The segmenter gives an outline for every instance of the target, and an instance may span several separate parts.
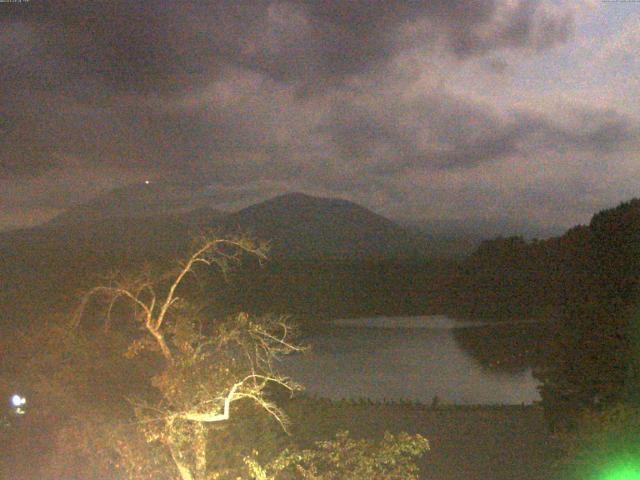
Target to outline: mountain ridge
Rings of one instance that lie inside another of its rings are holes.
[[[413,234],[391,220],[351,201],[337,198],[318,197],[298,192],[293,192],[274,197],[240,210],[227,216],[224,223],[226,228],[231,229],[237,228],[261,238],[276,239],[273,250],[274,256],[311,257],[378,258],[383,257],[407,257],[424,255],[428,249],[422,238]]]
[[[14,242],[31,243],[45,242],[59,247],[127,250],[142,252],[158,249],[168,252],[175,252],[185,248],[194,235],[204,230],[213,229],[223,233],[243,233],[272,243],[271,255],[275,257],[312,258],[325,257],[350,259],[425,256],[428,248],[425,238],[415,234],[383,216],[355,203],[344,199],[319,197],[299,192],[286,193],[232,212],[223,212],[208,205],[204,197],[199,199],[195,208],[188,208],[181,191],[164,193],[164,185],[135,184],[126,188],[118,189],[71,209],[43,225],[0,234],[0,243]]]

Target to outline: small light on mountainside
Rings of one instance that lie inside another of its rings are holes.
[[[149,180],[145,180],[144,182],[147,186],[148,184],[149,186],[150,182]]]
[[[17,394],[14,394],[11,398],[11,404],[13,407],[15,411],[15,413],[21,415],[25,413],[24,409],[22,408],[26,403],[26,398],[23,397]]]

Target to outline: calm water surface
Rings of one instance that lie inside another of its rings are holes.
[[[306,387],[307,392],[314,395],[336,399],[370,398],[374,400],[417,400],[430,403],[436,394],[443,403],[468,404],[513,404],[530,403],[540,399],[536,387],[538,383],[532,376],[530,369],[517,373],[498,372],[484,368],[458,345],[453,334],[456,328],[482,328],[482,322],[456,322],[444,316],[425,316],[421,317],[387,317],[337,320],[326,331],[315,333],[305,341],[312,347],[309,352],[286,359],[282,365],[282,370]]]

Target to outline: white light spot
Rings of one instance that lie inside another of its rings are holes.
[[[150,185],[150,181],[149,180],[145,180],[145,182],[144,183],[148,185],[149,183]]]
[[[14,394],[11,398],[11,402],[14,407],[19,407],[26,404],[26,399],[17,394]]]

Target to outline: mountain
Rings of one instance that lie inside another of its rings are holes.
[[[520,236],[526,239],[542,239],[562,235],[567,228],[553,226],[547,227],[540,227],[524,221],[517,221],[506,219],[493,219],[471,218],[462,220],[458,219],[437,219],[420,222],[406,222],[407,225],[411,225],[420,230],[442,238],[467,238],[479,241],[497,237]]]
[[[218,211],[206,205],[206,196],[198,193],[190,198],[184,186],[163,184],[158,185],[136,184],[112,191],[85,204],[74,207],[44,225],[0,234],[0,252],[6,258],[24,258],[40,255],[51,258],[57,250],[62,253],[58,257],[71,257],[75,254],[93,255],[99,258],[166,258],[186,249],[193,235],[209,229],[230,233],[246,233],[258,239],[270,242],[271,248],[270,256],[274,258],[313,258],[354,259],[406,258],[423,257],[428,252],[428,244],[424,238],[367,209],[349,201],[315,197],[299,193],[286,194],[251,206],[230,214]]]
[[[472,253],[482,240],[495,236],[497,231],[504,234],[505,225],[481,225],[464,222],[396,223],[352,202],[336,199],[315,197],[301,193],[285,194],[232,213],[227,213],[214,209],[218,196],[204,183],[191,183],[171,181],[153,181],[128,185],[105,193],[84,204],[73,206],[47,223],[38,227],[0,234],[0,243],[5,239],[54,242],[72,249],[92,244],[99,250],[156,251],[174,252],[185,246],[188,238],[202,229],[215,228],[233,232],[241,231],[272,242],[272,256],[298,258],[410,258],[421,257],[446,258],[463,257]]]
[[[342,293],[334,301],[357,305],[379,299],[381,313],[403,296],[399,293],[411,288],[398,279],[401,269],[391,260],[419,260],[421,270],[428,251],[428,242],[391,221],[354,203],[342,200],[315,197],[298,193],[283,195],[226,215],[207,206],[186,211],[187,205],[183,196],[170,192],[166,195],[157,189],[146,189],[147,185],[138,185],[113,192],[70,210],[53,221],[38,227],[0,234],[0,278],[11,279],[0,292],[0,310],[10,310],[6,318],[19,317],[27,312],[43,312],[73,301],[78,292],[102,281],[100,276],[109,271],[138,269],[146,262],[168,266],[186,252],[194,235],[208,228],[223,232],[241,232],[271,243],[269,270],[251,270],[243,288],[252,296],[242,304],[257,303],[256,284],[263,287],[265,303],[273,309],[273,291],[281,292],[283,311],[290,311],[291,299],[302,299],[295,307],[319,312],[339,283]],[[437,282],[417,282],[413,275],[401,275],[415,286]],[[167,198],[172,199],[165,210],[162,201]],[[312,295],[320,296],[315,303],[309,300]]]
[[[223,214],[213,209],[202,208],[184,213],[159,213],[142,216],[116,216],[100,218],[92,217],[81,217],[77,219],[70,217],[61,218],[40,226],[0,233],[0,252],[12,251],[17,252],[28,250],[32,253],[45,250],[63,250],[69,254],[73,252],[93,252],[97,255],[118,255],[123,252],[136,257],[154,257],[177,254],[186,248],[191,237],[201,231],[219,224]]]
[[[430,251],[434,257],[445,258],[462,258],[472,254],[480,245],[483,241],[498,237],[521,236],[527,240],[549,238],[562,235],[566,229],[558,227],[539,227],[523,222],[510,221],[506,219],[500,220],[490,220],[477,218],[464,220],[448,219],[437,219],[426,221],[417,221],[407,220],[400,222],[401,225],[421,236],[429,235],[432,240],[430,244]]]
[[[112,190],[93,199],[86,203],[71,207],[50,221],[47,225],[71,225],[84,223],[89,224],[99,222],[111,218],[131,218],[186,214],[201,209],[209,209],[209,215],[213,215],[214,211],[209,207],[213,202],[212,195],[202,185],[163,181],[144,183],[133,184]],[[218,212],[213,216],[220,217],[224,216],[223,212]]]
[[[428,242],[422,237],[407,230],[388,219],[350,201],[316,197],[300,193],[291,193],[276,197],[241,210],[226,217],[224,224],[227,229],[245,232],[258,238],[271,240],[271,256],[278,257],[301,258],[338,258],[353,259],[408,258],[425,256],[428,250]]]

